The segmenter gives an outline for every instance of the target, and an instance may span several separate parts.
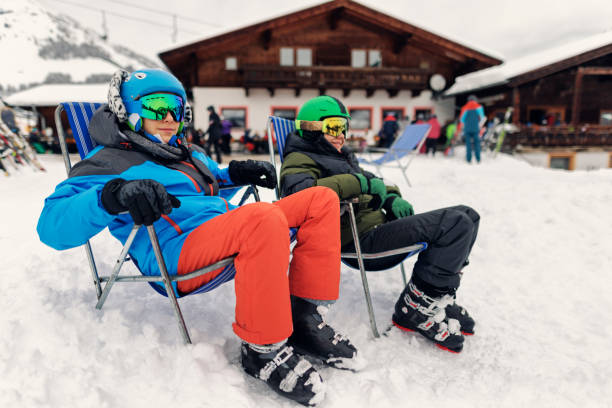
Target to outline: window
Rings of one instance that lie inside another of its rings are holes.
[[[349,108],[349,113],[351,117],[350,124],[350,129],[361,130],[366,130],[372,128],[372,108],[368,107],[361,108],[362,107],[357,107],[353,108]]]
[[[371,67],[378,67],[382,65],[382,58],[380,50],[377,50],[371,49],[369,50],[368,51],[368,65]]]
[[[381,109],[381,122],[390,114],[394,116],[397,120],[401,120],[404,118],[405,114],[405,109],[402,107],[384,107],[382,108]]]
[[[287,47],[281,47],[280,50],[280,65],[283,66],[293,66],[294,64],[294,52],[293,48]]]
[[[574,170],[575,160],[575,153],[571,152],[566,153],[549,153],[549,167],[554,169]]]
[[[291,120],[295,120],[295,119],[297,115],[297,108],[295,107],[272,107],[272,115],[274,116],[283,118]]]
[[[296,52],[297,52],[297,66],[312,66],[312,50],[309,48],[298,48]]]
[[[601,111],[600,114],[600,119],[599,121],[600,125],[612,126],[612,111],[608,110],[609,111]]]
[[[225,60],[225,64],[226,70],[236,70],[237,68],[237,58],[235,57],[227,57]]]
[[[428,119],[433,113],[433,109],[430,107],[415,107],[414,110],[414,114],[413,121],[421,119],[422,120],[428,120]]]
[[[366,66],[366,51],[364,50],[354,49],[351,53],[351,66],[355,68],[361,68]]]
[[[221,116],[225,119],[229,120],[232,124],[232,128],[239,128],[246,129],[246,107],[221,107],[220,110]]]

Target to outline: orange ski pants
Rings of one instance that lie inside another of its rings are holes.
[[[334,300],[338,298],[340,273],[340,250],[339,201],[336,193],[325,187],[311,187],[273,203],[260,202],[246,205],[209,220],[192,231],[186,239],[179,258],[178,273],[185,274],[231,255],[237,254],[234,262],[236,271],[235,280],[236,306],[233,330],[244,341],[257,344],[267,344],[279,342],[289,337],[293,331],[290,301],[290,294],[301,297],[320,300]],[[218,270],[177,284],[182,293],[190,292],[214,278],[222,270]],[[290,267],[290,248],[289,227],[299,227]]]

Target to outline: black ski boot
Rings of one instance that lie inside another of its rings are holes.
[[[450,319],[455,319],[459,321],[461,328],[461,332],[465,335],[474,335],[474,330],[475,322],[473,318],[468,314],[467,310],[453,301],[453,303],[447,306],[445,310],[446,316]]]
[[[332,367],[357,371],[365,365],[365,361],[357,357],[357,351],[348,338],[337,332],[325,322],[324,317],[329,307],[314,304],[296,296],[291,296],[291,300],[294,331],[288,340],[289,344],[295,347],[297,351],[315,358]]]
[[[438,298],[432,298],[421,291],[410,281],[400,296],[395,306],[395,310],[392,319],[393,324],[399,328],[406,331],[414,331],[418,332],[428,339],[434,342],[439,348],[447,350],[451,352],[458,353],[462,351],[464,338],[459,329],[459,322],[453,319],[449,320],[446,316],[445,309],[454,299],[449,295],[445,295]]]
[[[294,352],[292,347],[285,344],[268,346],[261,346],[243,343],[241,348],[242,364],[245,371],[250,375],[266,382],[274,391],[283,396],[306,406],[314,406],[324,399],[325,387],[319,374],[312,366],[310,362]]]

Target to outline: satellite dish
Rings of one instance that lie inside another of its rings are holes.
[[[446,81],[443,75],[439,74],[435,74],[430,77],[429,84],[431,89],[437,92],[441,91],[444,89],[446,85]]]

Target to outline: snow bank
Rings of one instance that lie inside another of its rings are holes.
[[[418,157],[409,169],[414,187],[401,186],[405,196],[419,212],[459,203],[473,206],[482,216],[480,233],[459,292],[459,300],[477,320],[476,335],[466,339],[463,353],[456,355],[439,350],[420,337],[393,329],[385,336],[374,340],[370,331],[358,272],[344,268],[340,299],[329,315],[329,321],[350,337],[370,364],[359,374],[324,368],[320,369],[329,391],[322,407],[452,406],[457,407],[604,407],[612,400],[611,308],[612,222],[609,205],[612,200],[612,170],[565,172],[532,167],[503,154],[480,165],[467,165],[460,159]],[[186,298],[181,303],[195,345],[183,345],[168,301],[143,285],[122,284],[115,286],[102,312],[97,310],[84,254],[80,248],[57,253],[39,242],[34,228],[45,198],[64,177],[63,166],[58,156],[42,156],[49,173],[35,173],[28,169],[0,181],[0,252],[3,267],[0,288],[0,407],[227,407],[295,406],[270,392],[264,384],[246,376],[239,366],[239,341],[231,330],[234,300],[232,282],[211,293]],[[399,269],[368,274],[380,330],[386,330],[396,298],[402,288]],[[109,271],[119,247],[105,231],[92,241],[101,270]],[[385,173],[400,184],[404,181],[395,169]],[[263,199],[272,200],[272,193],[264,190]]]

